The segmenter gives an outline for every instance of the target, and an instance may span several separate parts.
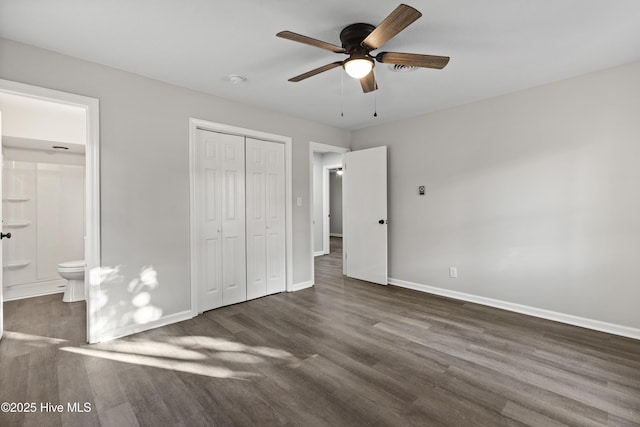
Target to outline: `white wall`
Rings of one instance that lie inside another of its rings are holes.
[[[293,196],[302,198],[303,206],[293,206],[293,283],[311,281],[310,241],[309,141],[314,141],[346,146],[350,141],[350,132],[266,110],[255,108],[81,60],[0,38],[0,78],[98,98],[100,102],[101,192],[101,223],[102,266],[116,269],[107,277],[103,287],[105,302],[99,314],[104,322],[101,326],[105,335],[124,332],[139,327],[128,308],[131,304],[130,284],[145,282],[151,271],[155,272],[157,284],[153,294],[154,306],[159,307],[163,317],[186,311],[190,307],[189,277],[189,197],[188,118],[192,117],[292,137],[293,143]]]
[[[390,277],[397,279],[640,329],[639,303],[640,251],[640,199],[638,189],[640,178],[640,63],[633,64],[406,120],[353,132],[353,149],[389,145],[389,195]],[[459,278],[448,279],[448,266],[457,266]],[[427,196],[417,196],[417,186],[426,185]]]
[[[41,140],[54,141],[86,145],[86,114],[84,108],[41,100],[10,94],[0,93],[0,109],[3,113],[3,119],[2,135]]]
[[[341,167],[342,163],[343,154],[339,153],[327,152],[328,153],[323,153],[323,165],[326,166],[336,166]]]

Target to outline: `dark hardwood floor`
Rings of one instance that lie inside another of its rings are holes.
[[[389,286],[383,287],[345,278],[341,274],[340,239],[332,239],[333,254],[316,258],[316,287],[298,292],[280,294],[208,312],[191,320],[97,345],[85,345],[84,303],[64,304],[59,295],[5,303],[5,335],[0,344],[0,402],[37,403],[36,413],[0,413],[0,426],[230,426],[561,426],[640,426],[640,341],[632,340],[473,304]],[[70,413],[66,405],[75,403],[91,405],[88,412]],[[40,404],[63,404],[64,412],[43,412]]]

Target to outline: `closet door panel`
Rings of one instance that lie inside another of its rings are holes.
[[[233,304],[246,300],[246,266],[245,243],[245,188],[244,137],[225,135],[221,152],[224,157],[222,162],[224,171],[223,175],[222,210],[223,215],[222,222],[223,298],[223,305]]]
[[[220,148],[218,134],[201,130],[198,130],[196,189],[197,198],[196,209],[198,234],[199,258],[197,262],[196,275],[194,279],[198,283],[199,295],[198,311],[202,312],[222,305],[222,285],[221,236],[220,232],[222,224],[221,219],[221,206],[220,202],[222,179]]]
[[[266,159],[265,170],[267,177],[265,191],[267,246],[267,261],[266,265],[267,287],[267,294],[285,291],[286,287],[285,231],[286,227],[285,214],[285,181],[284,144],[265,142],[265,155]]]
[[[265,161],[264,142],[247,138],[246,144],[247,210],[246,220],[247,236],[247,300],[267,295],[266,264],[267,260],[266,247],[266,241],[267,237],[266,230],[265,198],[266,194],[265,189]]]

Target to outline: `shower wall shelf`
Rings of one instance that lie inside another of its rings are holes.
[[[5,270],[10,269],[15,269],[27,267],[32,262],[29,260],[19,260],[21,261],[16,261],[7,263],[3,266]]]
[[[21,228],[29,226],[31,223],[28,221],[11,221],[13,222],[8,222],[3,224],[4,227],[11,228]]]
[[[9,195],[11,196],[7,196],[3,197],[3,201],[12,202],[22,202],[29,201],[31,197],[27,196],[15,195]]]

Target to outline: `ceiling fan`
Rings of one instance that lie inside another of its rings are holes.
[[[349,75],[360,80],[363,91],[367,93],[378,89],[373,69],[376,61],[381,63],[394,64],[410,67],[417,67],[441,69],[445,67],[449,61],[449,57],[395,52],[382,52],[372,55],[371,51],[378,49],[423,15],[414,8],[405,4],[401,4],[376,27],[370,24],[362,23],[355,23],[347,26],[339,33],[342,47],[289,31],[283,31],[276,34],[276,36],[334,52],[349,55],[344,61],[337,61],[288,79],[292,82],[297,82],[337,67],[342,66]]]

